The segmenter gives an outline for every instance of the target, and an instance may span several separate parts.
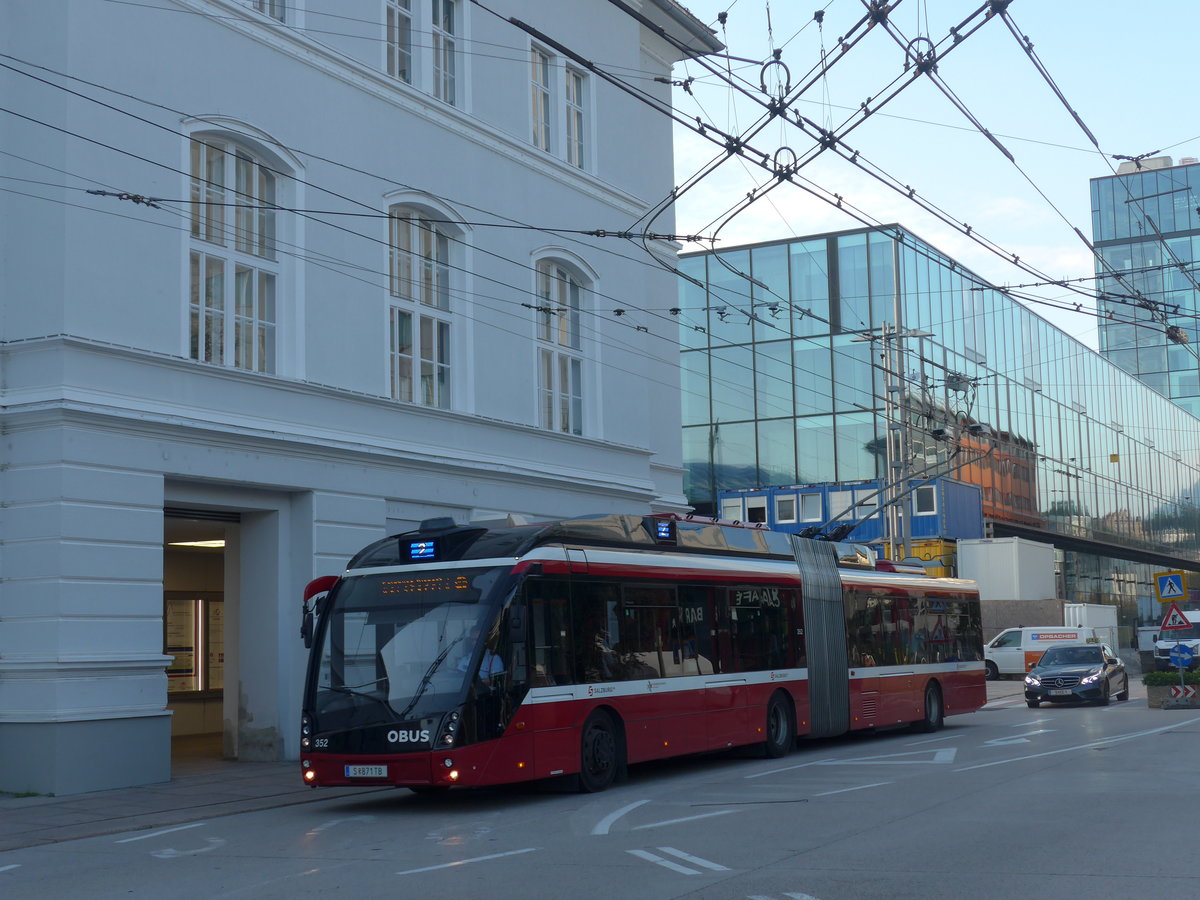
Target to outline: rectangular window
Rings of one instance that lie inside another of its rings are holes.
[[[389,221],[390,236],[389,287],[392,296],[416,302],[439,309],[449,309],[449,239],[432,224],[410,210],[393,209]]]
[[[455,61],[456,5],[457,0],[432,0],[433,93],[435,97],[451,105],[456,105],[456,65]]]
[[[541,427],[578,435],[582,433],[582,407],[581,362],[576,358],[547,349],[539,349],[539,402]]]
[[[254,6],[259,12],[276,19],[281,22],[285,21],[286,4],[285,0],[254,0]]]
[[[783,524],[789,524],[797,521],[796,495],[782,495],[776,497],[776,507],[775,522]]]
[[[191,141],[191,198],[192,202],[191,219],[191,236],[222,246],[225,242],[223,224],[225,212],[224,172],[225,168],[224,152],[222,148],[197,141]]]
[[[568,163],[580,168],[585,168],[585,100],[584,93],[585,83],[584,76],[576,70],[567,67],[565,74],[566,153]]]
[[[411,403],[413,399],[413,359],[412,314],[393,306],[390,310],[389,335],[390,345],[389,349],[391,396],[395,399]]]
[[[936,485],[927,485],[916,488],[913,498],[913,511],[914,515],[934,515],[937,513],[936,490]]]
[[[412,21],[411,0],[386,0],[386,36],[387,68],[388,74],[407,83],[412,83]]]
[[[720,518],[725,520],[734,521],[740,521],[744,518],[743,505],[743,500],[739,497],[734,498],[723,498],[720,502]]]
[[[551,151],[551,87],[550,77],[551,59],[549,55],[534,47],[531,51],[531,102],[532,142],[535,147],[545,151]]]
[[[767,520],[767,497],[758,496],[746,498],[746,511],[747,521],[751,523],[765,523]]]
[[[800,495],[800,521],[807,522],[822,522],[823,520],[821,495],[816,493]]]

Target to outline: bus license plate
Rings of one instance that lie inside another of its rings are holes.
[[[352,778],[383,778],[387,777],[387,765],[345,765],[345,777]]]
[[[1049,691],[1049,695],[1054,696],[1066,696],[1070,695],[1074,692],[1069,689],[1053,689]]]

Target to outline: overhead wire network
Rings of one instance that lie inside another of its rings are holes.
[[[522,227],[533,228],[538,226],[524,225],[523,225],[519,227]],[[382,215],[382,213],[378,214],[381,215]],[[510,287],[512,286],[510,285],[509,285]]]

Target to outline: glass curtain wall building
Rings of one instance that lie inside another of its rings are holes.
[[[946,475],[981,486],[988,533],[1053,543],[1058,550],[1066,601],[1118,603],[1123,625],[1157,623],[1152,574],[1167,569],[1200,570],[1197,499],[1200,486],[1200,420],[899,226],[891,225],[682,256],[679,305],[686,493],[698,512],[714,514],[718,490],[883,478],[900,462],[913,474]],[[908,451],[898,460],[894,440],[902,430]]]
[[[1093,241],[1104,263],[1097,263],[1098,284],[1102,293],[1101,310],[1113,318],[1100,320],[1100,349],[1106,357],[1194,415],[1200,415],[1200,363],[1196,343],[1200,335],[1200,274],[1195,270],[1200,257],[1200,166],[1194,158],[1173,166],[1171,157],[1157,157],[1134,163],[1122,163],[1117,175],[1090,180]],[[1170,339],[1166,326],[1176,326],[1189,340],[1189,344]]]

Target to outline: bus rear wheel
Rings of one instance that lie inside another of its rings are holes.
[[[582,731],[579,782],[580,790],[587,793],[604,791],[615,781],[620,761],[617,728],[611,716],[603,710],[595,710],[585,722]]]
[[[767,705],[765,730],[766,738],[763,745],[765,755],[769,758],[778,758],[784,756],[792,749],[795,738],[795,731],[792,721],[792,714],[788,704],[783,695],[775,693]]]
[[[929,733],[935,732],[941,728],[944,720],[944,709],[940,687],[935,683],[930,683],[926,688],[924,698],[924,717],[915,725],[918,731]]]

